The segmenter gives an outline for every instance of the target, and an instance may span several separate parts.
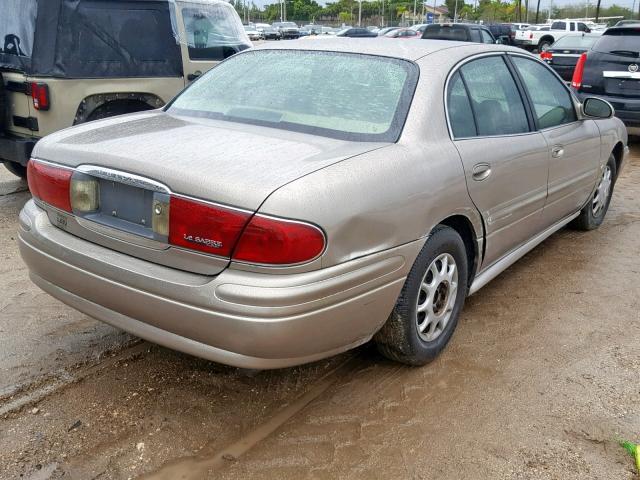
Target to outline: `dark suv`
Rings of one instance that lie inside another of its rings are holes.
[[[426,27],[422,35],[422,39],[431,39],[483,43],[496,43],[494,36],[488,28],[482,25],[456,23],[454,24],[431,24]]]
[[[626,124],[630,134],[640,134],[640,25],[627,26],[608,28],[595,43],[590,51],[583,54],[577,63],[572,80],[572,87],[580,98],[591,96],[598,96],[610,102],[616,110],[616,115]]]

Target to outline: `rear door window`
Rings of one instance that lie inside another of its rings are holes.
[[[514,56],[512,59],[524,83],[534,107],[534,113],[537,119],[538,128],[543,129],[573,122],[577,119],[571,96],[560,80],[547,67],[535,60]]]
[[[556,21],[558,22],[553,22],[551,26],[551,29],[556,30],[566,30],[566,23],[561,21]]]
[[[472,28],[470,31],[470,38],[472,42],[482,43],[482,39],[480,34],[480,30],[476,28]]]
[[[460,67],[460,73],[466,84],[474,113],[477,127],[477,135],[484,136],[507,135],[528,132],[529,128],[525,107],[515,82],[502,56],[493,56],[472,61]]]
[[[459,72],[456,72],[450,80],[447,96],[447,105],[449,120],[454,138],[476,137],[477,133],[473,113],[467,92]]]

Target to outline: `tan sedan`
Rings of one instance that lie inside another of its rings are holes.
[[[592,98],[579,103],[552,70],[534,57],[510,47],[425,40],[393,43],[383,39],[333,39],[286,44],[269,44],[233,56],[203,76],[165,108],[81,125],[50,135],[38,143],[29,166],[29,184],[34,197],[20,213],[20,249],[36,285],[82,312],[154,342],[226,364],[256,368],[276,368],[312,361],[341,352],[373,339],[386,356],[416,366],[433,359],[450,340],[466,296],[476,291],[545,238],[569,223],[588,231],[602,223],[626,152],[626,131],[608,103]]]

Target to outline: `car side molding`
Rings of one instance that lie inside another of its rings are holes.
[[[578,211],[554,224],[539,234],[506,255],[478,274],[474,280],[469,290],[469,295],[473,294],[482,288],[502,272],[521,258],[551,235],[559,230],[578,216],[581,213]]]

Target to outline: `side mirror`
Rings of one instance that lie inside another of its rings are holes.
[[[610,118],[614,115],[614,109],[612,105],[608,102],[602,99],[595,97],[589,97],[584,100],[582,106],[582,110],[584,115],[588,117],[597,118],[603,119]]]
[[[495,40],[495,44],[503,44],[503,40],[500,38],[499,38]]]

